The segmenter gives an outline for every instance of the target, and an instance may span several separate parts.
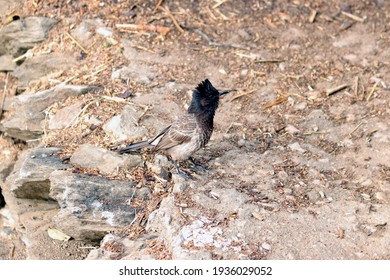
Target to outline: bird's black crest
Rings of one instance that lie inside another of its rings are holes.
[[[218,91],[211,83],[208,79],[206,79],[200,83],[196,88],[196,92],[197,91],[202,95],[208,95],[212,94],[219,95]]]

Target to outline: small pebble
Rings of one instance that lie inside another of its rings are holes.
[[[261,246],[264,250],[269,251],[271,250],[271,245],[266,242],[263,242],[261,245]]]

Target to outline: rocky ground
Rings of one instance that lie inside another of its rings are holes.
[[[357,1],[211,1],[93,1],[0,1],[0,148],[0,259],[390,259],[390,233],[390,100],[389,1],[377,0]],[[172,165],[163,154],[139,153],[119,156],[115,150],[126,143],[149,138],[187,109],[193,87],[207,77],[219,89],[233,88],[238,90],[222,98],[215,120],[215,130],[209,145],[195,155],[196,161],[207,167],[209,172],[197,172],[184,165],[194,178],[186,180],[172,173]]]

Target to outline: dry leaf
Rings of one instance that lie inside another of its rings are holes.
[[[48,230],[48,234],[50,238],[57,240],[66,241],[68,241],[71,237],[60,231],[56,229],[50,228]]]

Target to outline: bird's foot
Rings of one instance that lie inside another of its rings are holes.
[[[196,163],[193,159],[194,158],[189,158],[190,163],[189,166],[191,169],[202,172],[207,173],[209,170],[205,167]]]
[[[209,170],[205,167],[204,166],[192,163],[190,163],[189,167],[194,170],[199,171],[205,173],[207,173]]]
[[[180,176],[185,179],[188,179],[189,180],[194,178],[188,173],[178,168],[171,173],[176,174]]]
[[[192,179],[192,176],[188,173],[180,169],[178,164],[177,161],[173,161],[173,163],[175,167],[175,171],[171,172],[174,174],[176,174],[184,178],[185,179]]]

